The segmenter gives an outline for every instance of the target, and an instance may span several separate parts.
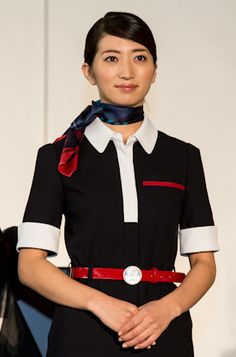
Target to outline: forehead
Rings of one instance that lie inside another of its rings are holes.
[[[98,43],[97,51],[98,53],[102,53],[103,51],[112,50],[119,50],[117,51],[125,50],[129,50],[131,51],[135,49],[145,50],[149,52],[147,48],[143,45],[137,42],[135,42],[131,40],[115,36],[107,34],[105,34],[100,40]]]

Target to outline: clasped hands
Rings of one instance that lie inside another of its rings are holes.
[[[150,349],[152,345],[155,345],[157,339],[167,327],[172,319],[168,310],[166,309],[166,305],[160,300],[155,300],[147,303],[137,308],[138,309],[127,313],[127,319],[125,323],[121,327],[118,332],[118,339],[122,344],[122,348],[133,347],[136,349],[142,349],[146,348]]]

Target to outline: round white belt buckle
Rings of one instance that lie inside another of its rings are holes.
[[[134,285],[140,282],[142,278],[142,273],[140,269],[136,266],[128,266],[123,272],[123,277],[125,282],[130,285]]]

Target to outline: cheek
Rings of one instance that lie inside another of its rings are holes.
[[[152,73],[147,73],[144,77],[143,75],[142,82],[143,89],[148,90],[149,90],[150,87],[152,83],[153,77],[153,73],[151,74]]]
[[[95,76],[97,84],[103,87],[104,87],[108,86],[110,82],[114,76],[114,71],[111,70],[113,69],[107,68],[105,69],[100,69],[97,71],[95,71]]]
[[[151,69],[147,69],[144,71],[140,71],[140,78],[142,79],[142,83],[148,87],[149,87],[152,82],[154,75],[155,72],[150,68]]]

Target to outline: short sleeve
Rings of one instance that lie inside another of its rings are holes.
[[[21,248],[36,248],[46,250],[51,254],[57,254],[59,244],[60,228],[63,210],[63,189],[60,175],[57,169],[57,162],[55,149],[53,144],[47,144],[40,148],[38,152],[32,184],[22,223],[18,226],[18,236],[17,251]]]
[[[180,255],[187,255],[191,253],[207,251],[218,251],[219,249],[217,239],[217,232],[213,217],[212,211],[209,200],[205,179],[204,170],[199,149],[191,144],[188,144],[188,159],[184,202],[181,216],[179,236],[180,238]]]

